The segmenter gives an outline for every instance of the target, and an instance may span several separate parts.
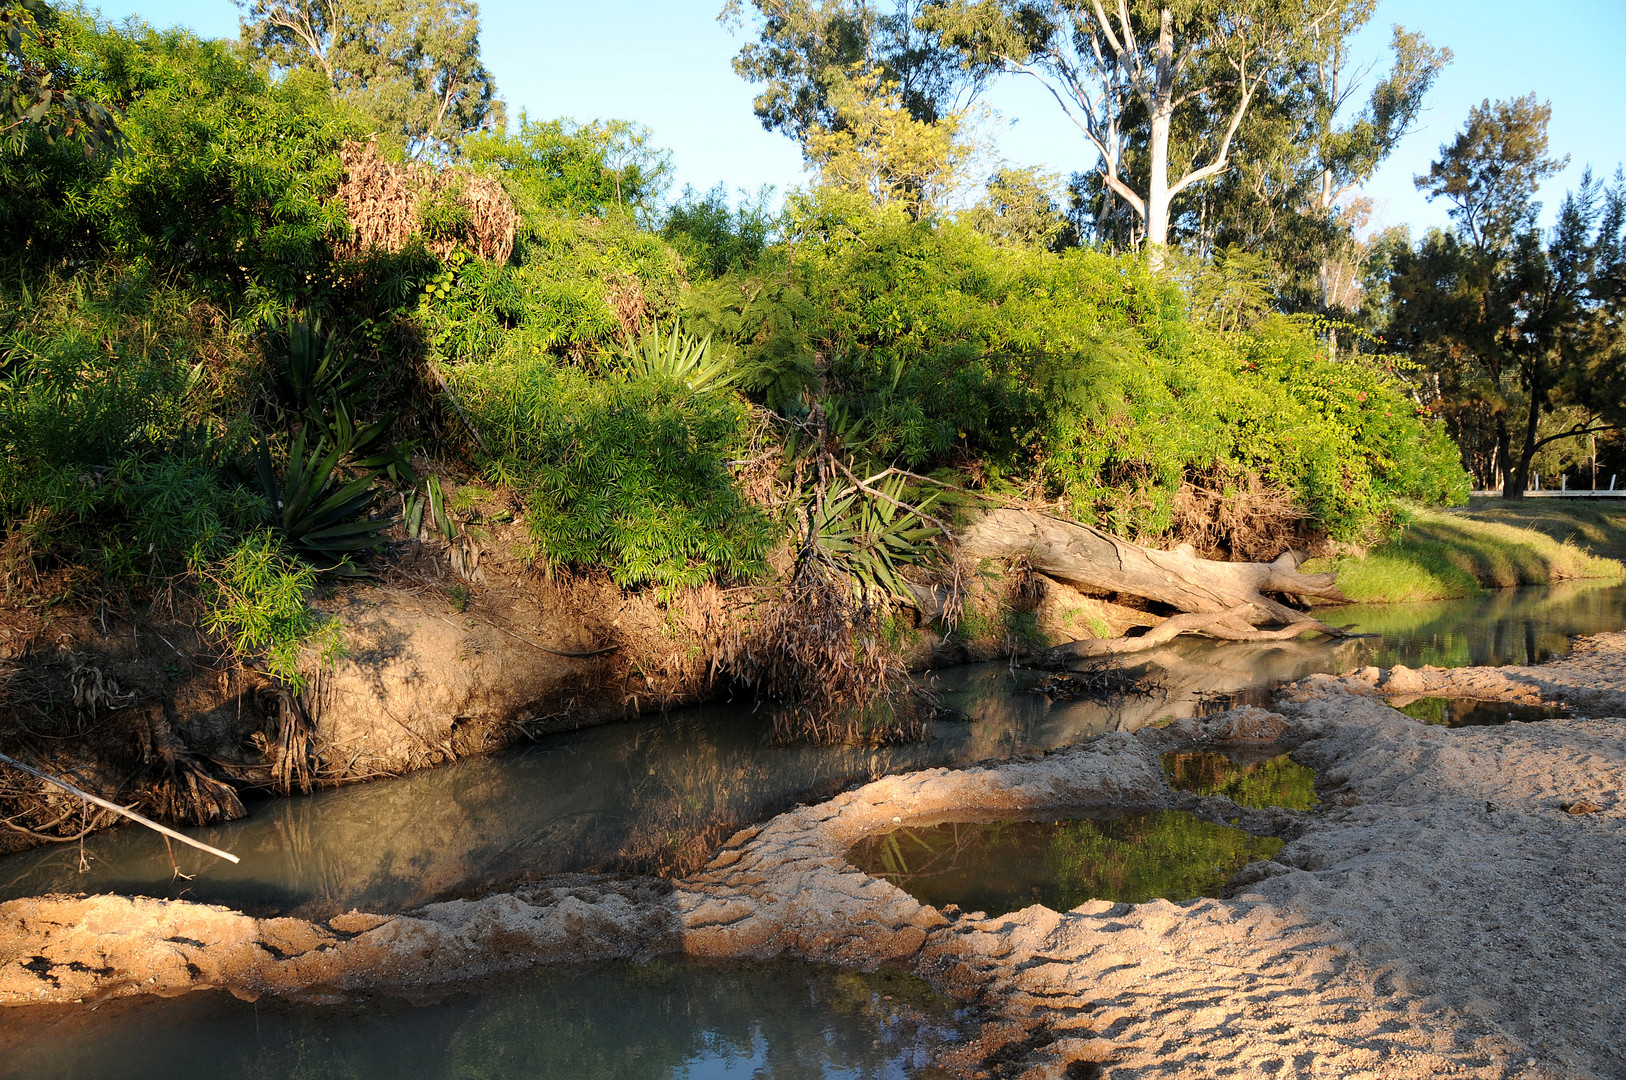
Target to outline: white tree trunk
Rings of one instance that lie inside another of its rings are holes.
[[[1169,225],[1168,147],[1171,119],[1168,113],[1152,117],[1149,147],[1149,184],[1146,205],[1146,241],[1149,259],[1153,270],[1160,270],[1163,265]]]

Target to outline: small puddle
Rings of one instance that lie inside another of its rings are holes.
[[[1486,701],[1464,698],[1422,697],[1401,703],[1391,702],[1402,713],[1424,723],[1449,727],[1492,726],[1516,722],[1530,722],[1566,718],[1572,715],[1569,709],[1559,706],[1522,704],[1497,701]]]
[[[863,840],[849,852],[849,861],[870,874],[899,886],[922,903],[1000,915],[1038,903],[1065,912],[1091,899],[1138,903],[1161,897],[1174,901],[1218,895],[1225,882],[1246,863],[1270,858],[1284,845],[1280,838],[1257,836],[1236,828],[1213,824],[1187,812],[1169,810],[1111,816],[1019,821],[959,822],[904,828]]]
[[[1259,808],[1277,807],[1298,810],[1308,810],[1317,805],[1314,770],[1295,762],[1287,755],[1250,754],[1246,751],[1174,751],[1162,755],[1161,762],[1166,777],[1173,788],[1204,796],[1223,796],[1240,806]]]
[[[870,974],[786,962],[721,969],[660,960],[645,966],[619,965],[588,971],[545,969],[483,983],[480,991],[412,1001],[375,997],[356,1002],[303,1005],[264,999],[253,1005],[218,992],[200,992],[173,999],[0,1010],[0,1078],[38,1080],[117,1076],[129,1080],[229,1080],[233,1078],[327,1078],[445,1080],[485,1077],[650,1079],[755,1077],[902,1078],[919,1074],[934,1047],[964,1042],[975,1026],[971,1015],[911,976],[893,972]]]

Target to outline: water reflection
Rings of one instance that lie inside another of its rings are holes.
[[[1177,810],[1097,818],[949,823],[900,829],[863,840],[848,854],[851,862],[866,872],[894,883],[923,903],[999,915],[1038,903],[1064,912],[1090,899],[1137,903],[1160,897],[1176,901],[1217,894],[1231,875],[1247,863],[1275,855],[1284,841],[1211,823]]]
[[[1162,766],[1171,786],[1201,796],[1223,796],[1240,806],[1259,808],[1276,807],[1306,811],[1317,804],[1314,770],[1293,761],[1289,756],[1250,752],[1246,750],[1230,750],[1225,752],[1205,751],[1174,751],[1162,755]]]
[[[1559,706],[1535,705],[1456,698],[1423,697],[1408,700],[1396,699],[1390,703],[1405,714],[1424,723],[1448,727],[1495,726],[1513,722],[1532,722],[1568,717],[1569,709]]]
[[[0,1018],[0,1077],[39,1080],[116,1076],[130,1080],[299,1080],[325,1078],[571,1078],[575,1080],[677,1080],[681,1078],[903,1078],[925,1064],[925,1048],[961,1038],[970,1020],[915,979],[785,964],[718,970],[673,962],[576,972],[540,971],[486,985],[480,993],[415,1004],[384,999],[349,1005],[296,1006],[267,1000],[251,1005],[222,994],[194,994],[170,1001],[4,1010]]]
[[[1383,667],[1399,664],[1416,667],[1428,664],[1445,667],[1537,664],[1568,653],[1570,637],[1626,628],[1626,586],[1578,580],[1547,587],[1499,590],[1480,598],[1411,604],[1369,605],[1324,610],[1320,614],[1328,623],[1353,623],[1360,631],[1381,634],[1381,639],[1361,647],[1363,662]]]
[[[318,917],[355,907],[386,912],[568,870],[682,872],[699,864],[733,829],[890,772],[1013,757],[1069,745],[1096,734],[1204,712],[1219,704],[1265,697],[1269,686],[1319,671],[1342,672],[1362,665],[1498,663],[1543,659],[1566,646],[1567,635],[1626,627],[1626,588],[1579,584],[1513,591],[1469,601],[1336,609],[1327,617],[1380,637],[1248,644],[1181,640],[1136,658],[1162,680],[1162,693],[1107,702],[1057,701],[1024,691],[1034,677],[997,664],[947,670],[931,679],[947,704],[964,713],[964,722],[935,722],[923,743],[875,750],[777,745],[768,718],[727,704],[552,737],[530,747],[390,780],[256,805],[245,821],[195,831],[203,839],[243,857],[235,867],[177,846],[178,879],[161,838],[126,826],[91,836],[82,845],[90,870],[79,872],[80,845],[55,846],[0,859],[0,900],[52,892],[126,892],[227,904],[257,913],[282,912]]]

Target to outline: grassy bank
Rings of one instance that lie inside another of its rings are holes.
[[[1477,521],[1494,522],[1537,531],[1559,541],[1566,541],[1595,555],[1626,562],[1626,502],[1542,498],[1507,501],[1497,498],[1474,498],[1467,508],[1454,512],[1454,516],[1467,517]]]
[[[1363,557],[1345,556],[1322,563],[1320,569],[1335,569],[1342,591],[1355,602],[1406,602],[1467,597],[1491,588],[1550,583],[1569,579],[1626,577],[1626,565],[1594,552],[1626,553],[1626,508],[1615,525],[1589,522],[1587,531],[1565,518],[1586,516],[1591,508],[1574,511],[1475,509],[1449,513],[1430,510],[1416,510],[1407,524]],[[1594,537],[1599,548],[1590,549],[1571,538]]]

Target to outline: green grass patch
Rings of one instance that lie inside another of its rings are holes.
[[[1355,602],[1408,602],[1469,597],[1488,589],[1588,578],[1616,578],[1626,575],[1626,567],[1613,559],[1601,557],[1566,539],[1557,539],[1550,533],[1472,514],[1419,510],[1394,535],[1363,557],[1344,556],[1333,560],[1317,560],[1307,569],[1335,570],[1341,590]]]

